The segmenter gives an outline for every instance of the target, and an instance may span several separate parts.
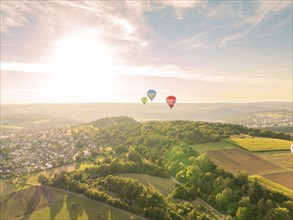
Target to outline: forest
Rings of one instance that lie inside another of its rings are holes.
[[[127,117],[115,117],[102,119],[83,125],[83,129],[75,129],[71,132],[85,133],[93,138],[99,150],[93,152],[86,159],[92,161],[95,165],[86,169],[60,173],[51,178],[40,175],[39,180],[42,184],[60,188],[83,194],[88,197],[131,212],[153,219],[214,219],[202,210],[197,210],[187,202],[199,197],[225,215],[225,219],[255,219],[290,220],[293,215],[293,201],[281,193],[270,191],[262,186],[256,179],[250,181],[244,170],[235,176],[212,163],[205,154],[199,154],[190,145],[200,143],[217,142],[234,134],[247,134],[264,137],[272,137],[287,140],[291,138],[289,134],[256,129],[251,129],[238,125],[216,123],[185,121],[159,121],[139,122]],[[117,176],[120,173],[146,173],[150,175],[176,179],[176,189],[169,195],[165,197],[159,192],[143,185],[136,180]],[[80,154],[77,160],[83,160],[84,155]],[[96,161],[97,156],[104,159]],[[87,147],[80,144],[79,148]]]

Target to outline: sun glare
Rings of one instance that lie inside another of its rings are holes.
[[[106,101],[110,99],[111,93],[110,88],[114,86],[113,71],[113,60],[110,52],[106,45],[92,37],[80,35],[73,35],[62,39],[56,45],[56,50],[52,58],[51,65],[52,63],[52,82],[50,86],[50,94],[48,94],[50,99],[59,100],[60,102],[83,101],[91,101],[95,100],[100,101]]]

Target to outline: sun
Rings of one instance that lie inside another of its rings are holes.
[[[50,93],[51,99],[58,99],[59,102],[80,102],[93,100],[106,101],[111,98],[111,90],[114,86],[113,72],[113,59],[111,55],[110,48],[100,41],[98,41],[95,37],[78,34],[63,37],[56,45],[56,50],[55,50],[51,60],[52,71],[52,81],[50,87]]]

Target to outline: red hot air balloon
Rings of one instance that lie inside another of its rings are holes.
[[[167,104],[170,106],[170,107],[172,111],[172,107],[175,105],[176,101],[176,97],[174,96],[168,96],[166,99]]]

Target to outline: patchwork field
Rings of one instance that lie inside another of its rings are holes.
[[[234,145],[226,142],[211,142],[209,143],[197,144],[192,146],[194,150],[195,150],[200,153],[203,153],[209,151],[223,150],[228,149],[234,149],[238,147]]]
[[[277,165],[293,170],[293,155],[291,152],[285,153],[275,152],[269,151],[271,152],[267,152],[259,153],[256,155],[271,162]]]
[[[228,142],[244,148],[250,151],[256,152],[261,151],[271,151],[282,150],[286,150],[290,151],[290,149],[292,142],[287,140],[283,140],[271,138],[267,138],[253,137],[255,138],[249,137],[232,137],[228,139],[225,140]]]
[[[293,171],[284,171],[286,172],[281,172],[269,174],[263,175],[262,176],[268,179],[285,186],[290,189],[293,190]]]
[[[4,196],[0,198],[1,219],[34,219],[38,220],[45,219],[108,219],[129,219],[132,215],[128,212],[111,207],[83,197],[75,195],[71,193],[66,193],[60,190],[46,187],[31,187],[31,188]]]
[[[277,172],[286,171],[286,169],[285,169],[258,157],[253,154],[242,149],[237,148],[235,149],[230,149],[218,151],[210,151],[206,152],[207,155],[210,160],[219,166],[220,166],[236,175],[237,175],[240,170],[245,170],[248,174],[249,175],[256,175],[254,174],[262,175],[270,173]]]

